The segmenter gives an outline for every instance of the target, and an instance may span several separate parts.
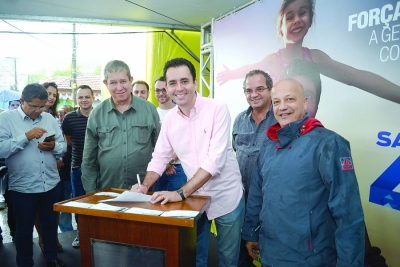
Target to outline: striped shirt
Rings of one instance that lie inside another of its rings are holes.
[[[88,119],[88,117],[84,116],[80,113],[80,107],[75,111],[71,112],[66,115],[64,119],[62,124],[62,128],[64,135],[71,136],[72,144],[72,157],[71,166],[73,167],[77,166],[81,166],[84,146],[85,136]]]

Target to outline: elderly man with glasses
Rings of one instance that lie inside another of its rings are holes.
[[[53,204],[59,200],[60,190],[60,179],[56,162],[56,156],[60,156],[66,152],[66,144],[57,121],[52,115],[44,112],[48,96],[46,89],[41,84],[29,84],[24,88],[21,98],[21,106],[16,110],[0,113],[0,158],[5,158],[5,162],[8,169],[10,195],[12,199],[14,213],[17,222],[16,226],[15,241],[17,254],[16,259],[16,265],[20,267],[33,266],[32,230],[34,225],[36,213],[38,213],[44,245],[44,256],[47,261],[47,266],[65,266],[64,262],[57,258],[57,233],[56,214],[53,210]],[[43,141],[46,137],[55,134],[49,141]]]
[[[243,183],[245,190],[245,201],[247,201],[252,174],[257,161],[261,146],[266,138],[266,129],[276,122],[272,111],[271,98],[270,92],[273,86],[271,77],[263,71],[259,70],[251,70],[245,77],[243,84],[244,95],[249,105],[247,109],[239,114],[236,118],[233,126],[232,137],[232,144],[233,148],[236,152],[236,157],[238,161]],[[252,262],[253,260],[248,254],[245,245],[245,240],[242,240],[239,261],[239,267],[244,267],[253,266]]]

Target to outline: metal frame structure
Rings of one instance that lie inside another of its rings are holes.
[[[250,5],[254,3],[263,0],[253,0],[237,8],[235,8],[231,11],[221,16],[216,19],[213,19],[209,22],[201,26],[200,51],[200,94],[204,97],[204,90],[206,86],[210,93],[207,97],[214,98],[214,59],[212,38],[214,22],[222,19],[230,15],[234,14],[238,11],[245,8]]]
[[[212,37],[214,18],[212,21],[206,24],[201,27],[200,48],[200,94],[204,97],[204,90],[206,86],[210,92],[209,97],[214,98],[214,73],[212,41]]]

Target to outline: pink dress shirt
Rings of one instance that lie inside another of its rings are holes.
[[[186,117],[177,106],[168,113],[164,119],[151,161],[148,166],[147,171],[152,171],[157,173],[161,176],[174,151],[181,161],[182,167],[189,180],[201,168],[213,175],[206,183],[195,192],[194,195],[206,195],[211,197],[211,203],[206,212],[208,219],[213,219],[227,214],[233,211],[238,205],[243,193],[243,187],[238,164],[231,145],[230,136],[230,126],[231,120],[228,107],[224,104],[214,99],[205,98],[197,94],[195,106],[190,110],[190,117]]]

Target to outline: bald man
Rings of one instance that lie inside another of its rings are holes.
[[[334,132],[327,129],[315,118],[310,118],[306,111],[308,100],[300,83],[292,79],[284,79],[277,83],[271,91],[273,110],[277,123],[268,128],[267,133],[268,139],[261,148],[257,164],[253,173],[247,205],[245,221],[242,231],[242,238],[247,241],[246,246],[251,257],[256,258],[260,251],[262,266],[363,266],[364,256],[364,220],[359,191],[348,141]]]

